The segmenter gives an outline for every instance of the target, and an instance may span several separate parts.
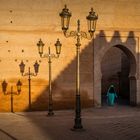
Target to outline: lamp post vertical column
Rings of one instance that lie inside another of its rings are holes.
[[[88,31],[90,36],[88,36],[88,34],[86,32],[80,31],[80,20],[77,21],[77,29],[76,31],[72,31],[68,32],[69,26],[70,18],[72,14],[69,11],[69,10],[65,4],[65,6],[63,10],[62,8],[62,12],[59,14],[61,18],[62,29],[65,37],[67,38],[70,37],[75,37],[77,38],[76,49],[76,97],[75,114],[75,121],[74,126],[72,130],[77,131],[78,129],[78,131],[83,129],[81,115],[81,107],[80,90],[80,47],[81,45],[80,40],[81,38],[92,39],[93,36],[95,31],[96,26],[96,22],[98,18],[98,14],[97,16],[91,7],[91,10],[88,16],[86,17],[88,22]]]
[[[41,58],[46,58],[48,59],[49,71],[49,95],[48,99],[49,97],[48,104],[48,116],[53,116],[54,114],[53,110],[53,106],[52,91],[52,76],[51,78],[52,74],[52,71],[51,66],[52,62],[52,58],[59,58],[60,52],[61,52],[61,48],[62,44],[60,42],[58,38],[55,44],[54,44],[56,48],[56,54],[52,53],[51,52],[50,47],[48,47],[48,53],[43,55],[43,48],[45,44],[43,43],[41,39],[40,39],[38,43],[37,44],[38,48],[38,52],[39,52]]]
[[[49,59],[48,57],[49,71],[49,99],[48,103],[49,101],[48,106],[48,116],[50,116],[54,115],[53,109],[53,105],[52,94],[52,83],[51,79],[52,81],[51,77],[52,79],[51,72],[52,74],[51,67],[51,63],[52,63],[50,55],[51,54],[50,50],[50,46],[48,49]]]
[[[76,110],[75,117],[75,122],[74,129],[78,129],[76,128],[80,129],[83,128],[81,121],[81,107],[80,92],[80,45],[81,47],[80,40],[80,33],[79,35],[80,29],[80,20],[78,20],[77,23],[78,28],[77,29],[77,34],[78,32],[77,36],[76,51],[76,62],[77,60],[76,67],[76,108],[75,112]]]

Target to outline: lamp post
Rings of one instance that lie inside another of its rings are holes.
[[[77,41],[75,45],[76,45],[76,98],[75,115],[75,122],[74,126],[72,130],[76,131],[77,130],[81,130],[83,129],[81,116],[81,112],[80,89],[80,48],[81,44],[80,42],[81,38],[92,39],[93,36],[96,28],[96,24],[98,17],[93,10],[93,8],[91,8],[91,10],[86,18],[88,23],[88,27],[89,37],[87,33],[80,30],[80,20],[77,20],[77,29],[76,31],[72,31],[68,32],[70,20],[71,15],[72,15],[69,11],[69,10],[65,4],[65,6],[63,10],[62,8],[62,12],[59,14],[61,18],[62,29],[65,37],[67,38],[70,37],[76,37]]]
[[[17,92],[14,92],[13,90],[13,86],[11,86],[11,91],[9,92],[7,92],[7,88],[8,84],[5,80],[2,82],[2,90],[5,96],[6,95],[11,95],[11,112],[14,113],[13,103],[13,99],[14,95],[19,95],[21,91],[21,88],[22,84],[20,80],[19,79],[16,85],[17,87]]]
[[[38,48],[38,52],[39,52],[41,58],[46,58],[48,59],[49,69],[49,96],[48,100],[49,98],[48,103],[48,116],[53,116],[54,114],[53,110],[53,106],[52,91],[52,87],[51,82],[52,84],[51,77],[52,76],[51,67],[52,59],[55,58],[59,58],[59,56],[61,52],[61,48],[62,44],[60,42],[58,38],[55,44],[54,44],[56,48],[56,54],[52,53],[51,54],[51,50],[49,46],[48,49],[48,53],[47,53],[43,55],[43,48],[45,44],[43,43],[41,39],[40,39],[38,43],[37,44]]]
[[[25,69],[25,65],[23,61],[21,61],[20,65],[19,63],[20,71],[21,75],[24,76],[28,76],[29,92],[29,110],[31,110],[31,76],[37,76],[39,69],[39,65],[37,61],[35,63],[33,66],[34,66],[34,69],[35,73],[34,73],[30,71],[30,67],[28,67],[28,72],[24,73]]]

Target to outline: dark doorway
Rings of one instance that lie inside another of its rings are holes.
[[[106,97],[107,91],[110,85],[113,84],[117,93],[118,97],[115,104],[128,105],[130,101],[130,89],[129,80],[130,66],[130,62],[128,56],[120,49],[116,47],[112,47],[104,56],[102,59],[101,67],[102,73],[102,84],[101,82],[102,88],[102,92],[101,96],[102,101],[102,105],[106,105]]]

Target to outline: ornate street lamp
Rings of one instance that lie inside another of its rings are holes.
[[[33,73],[30,71],[30,67],[28,67],[28,72],[26,73],[24,73],[25,69],[25,65],[23,61],[21,61],[20,65],[19,63],[20,71],[21,75],[24,76],[28,76],[29,90],[29,110],[31,110],[31,76],[37,76],[39,69],[39,65],[37,61],[35,63],[33,66],[34,66],[34,69],[35,73]]]
[[[59,56],[61,52],[61,48],[62,44],[60,42],[58,38],[55,44],[54,44],[56,48],[56,54],[52,53],[51,52],[50,47],[48,47],[48,53],[43,55],[43,48],[45,44],[43,43],[41,39],[40,39],[38,43],[37,44],[38,48],[38,52],[39,52],[41,58],[46,58],[48,59],[49,69],[49,99],[48,103],[49,101],[48,106],[48,116],[52,116],[54,115],[53,108],[52,92],[52,87],[51,82],[52,84],[51,79],[51,68],[52,58],[59,58]]]
[[[2,82],[2,90],[5,96],[6,95],[11,95],[11,112],[14,113],[13,102],[13,96],[15,95],[19,95],[21,92],[21,88],[22,84],[20,80],[19,79],[16,85],[17,87],[17,92],[14,92],[13,90],[13,86],[11,86],[11,91],[9,92],[7,92],[7,88],[8,84],[5,80]]]
[[[81,109],[80,92],[80,61],[80,48],[81,44],[80,42],[81,38],[92,39],[93,36],[96,28],[96,24],[98,17],[93,10],[93,8],[91,8],[91,10],[86,18],[88,23],[88,31],[90,36],[89,37],[87,33],[80,30],[80,20],[77,20],[77,29],[76,31],[72,31],[68,32],[70,20],[71,15],[72,15],[69,11],[69,10],[65,4],[65,6],[63,10],[62,8],[62,12],[59,14],[61,18],[62,29],[65,37],[75,37],[77,38],[76,49],[76,57],[77,61],[76,66],[76,95],[75,118],[75,122],[74,126],[72,130],[81,130],[83,129],[81,115]]]

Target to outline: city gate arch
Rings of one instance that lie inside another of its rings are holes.
[[[137,73],[137,67],[136,69],[137,63],[136,64],[137,57],[135,56],[137,56],[136,52],[132,49],[134,47],[129,47],[129,45],[121,42],[119,43],[111,43],[110,42],[110,46],[106,46],[109,45],[108,43],[107,43],[102,46],[100,46],[100,49],[95,51],[97,52],[96,54],[94,49],[94,105],[97,106],[101,106],[101,94],[102,88],[101,90],[102,84],[101,86],[102,80],[102,76],[101,63],[104,56],[109,50],[110,48],[115,47],[123,51],[127,56],[129,60],[130,64],[129,78],[130,98],[130,104],[132,105],[136,105],[137,103],[137,77],[136,79]]]

